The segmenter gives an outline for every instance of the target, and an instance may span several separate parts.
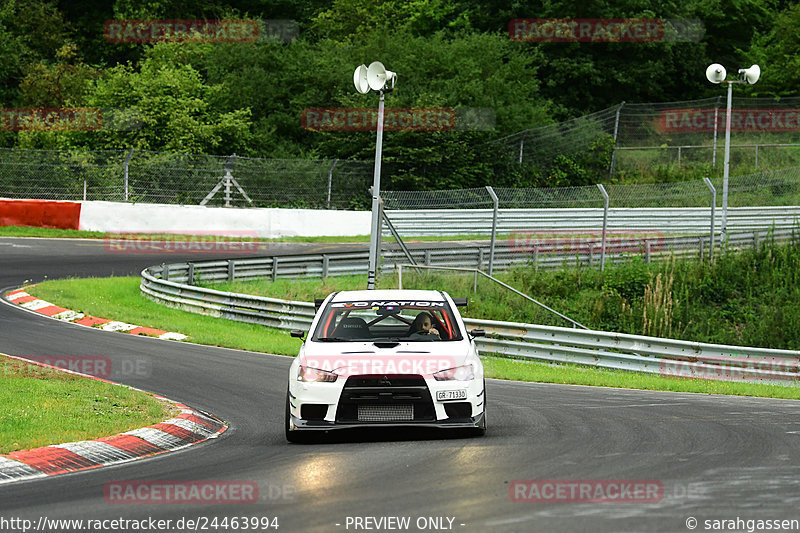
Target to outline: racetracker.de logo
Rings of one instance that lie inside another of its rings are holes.
[[[302,111],[301,118],[301,126],[305,129],[315,131],[375,131],[378,124],[378,112],[373,108],[307,108]],[[450,108],[386,108],[384,114],[383,131],[447,131],[456,129],[457,123],[457,118],[455,110]]]
[[[0,129],[8,131],[89,131],[100,130],[103,126],[103,114],[99,108],[42,108],[0,108]]]
[[[607,19],[559,18],[526,18],[510,20],[508,28],[510,39],[520,42],[587,42],[591,43],[606,42],[698,42],[705,33],[704,25],[697,19],[635,19],[629,18]]]
[[[108,253],[117,254],[152,254],[168,252],[187,254],[231,253],[236,254],[249,254],[261,250],[261,243],[257,242],[255,232],[243,232],[226,232],[226,235],[215,235],[211,234],[197,235],[186,234],[164,235],[134,235],[118,234],[104,239],[104,248]],[[236,235],[229,235],[229,233],[236,233]]]
[[[601,231],[585,230],[558,230],[542,231],[531,230],[512,232],[509,236],[509,246],[512,251],[520,253],[560,254],[592,253],[601,251],[602,243],[602,235]],[[646,230],[621,231],[609,231],[606,235],[606,252],[610,254],[615,253],[645,253],[648,247],[652,253],[662,250],[665,246],[664,234],[658,231]]]
[[[783,358],[763,356],[745,356],[737,354],[732,354],[727,357],[704,357],[702,362],[697,362],[674,360],[661,360],[660,371],[661,376],[728,381],[796,381],[800,375],[800,363],[795,358]]]
[[[662,482],[658,480],[639,480],[633,479],[601,480],[545,479],[543,480],[514,480],[509,485],[509,496],[512,501],[518,503],[658,503],[664,498],[664,490]]]
[[[105,21],[103,31],[104,39],[110,43],[145,43],[178,42],[235,43],[252,43],[257,41],[259,36],[259,25],[257,21],[251,20],[146,20],[123,20],[117,19]]]
[[[259,499],[259,487],[255,481],[156,481],[139,480],[135,481],[117,481],[107,482],[104,486],[104,497],[106,502],[112,504],[248,504],[256,503]]]
[[[795,132],[800,131],[800,109],[734,109],[731,113],[731,131],[738,132]],[[725,110],[717,110],[713,109],[665,109],[660,112],[658,126],[662,132],[703,132],[724,131],[726,124]]]
[[[339,355],[308,356],[302,363],[303,367],[335,373],[339,377],[346,378],[350,376],[383,376],[387,377],[409,375],[417,375],[430,378],[439,371],[451,369],[457,366],[455,358],[451,356],[411,355],[397,355],[389,357],[366,357],[362,355]]]

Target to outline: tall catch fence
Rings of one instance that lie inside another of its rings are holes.
[[[0,149],[0,196],[11,198],[33,198],[63,200],[94,200],[241,207],[296,207],[326,209],[366,209],[369,205],[368,187],[372,180],[373,162],[338,160],[298,160],[268,159],[128,150],[108,151],[63,151]]]

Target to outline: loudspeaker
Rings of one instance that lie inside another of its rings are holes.
[[[754,64],[750,68],[746,69],[741,69],[737,72],[750,84],[755,84],[758,80],[760,76],[760,67]]]
[[[362,94],[366,94],[370,89],[367,77],[367,67],[363,64],[355,68],[354,77],[354,83],[356,88],[358,92]]]
[[[722,65],[718,64],[712,64],[707,68],[706,72],[706,76],[708,80],[712,83],[718,84],[725,81],[726,75],[727,74],[725,69]]]
[[[381,62],[375,61],[369,65],[367,72],[367,78],[369,86],[374,90],[377,91],[383,90],[387,83],[391,80],[391,88],[394,88],[396,77],[396,73],[386,70]]]

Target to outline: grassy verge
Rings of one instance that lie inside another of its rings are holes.
[[[30,288],[29,292],[54,303],[101,316],[152,327],[177,331],[190,335],[190,341],[207,344],[287,355],[295,355],[301,343],[286,332],[173,310],[150,301],[141,296],[138,289],[138,278],[109,278],[105,279],[76,279],[49,281]],[[524,381],[588,385],[653,390],[800,399],[800,388],[721,381],[686,379],[570,365],[553,365],[488,356],[483,359],[487,377]],[[254,284],[270,284],[271,293],[279,292],[282,298],[308,301],[310,298],[323,296],[331,291],[363,287],[363,276],[328,278],[323,284],[318,280],[279,280],[273,284],[266,281]],[[391,279],[385,277],[381,283],[391,286]]]
[[[95,316],[182,333],[189,336],[187,342],[282,354],[297,353],[301,341],[290,337],[288,333],[256,325],[236,322],[185,312],[155,303],[144,297],[139,290],[140,279],[136,277],[113,277],[57,280],[46,281],[27,289],[29,293],[52,303],[77,311]]]
[[[161,422],[177,412],[172,406],[156,399],[150,394],[26,363],[0,355],[0,407],[0,454],[66,442],[97,438],[127,431]]]
[[[175,240],[183,237],[194,240],[204,238],[197,235],[183,235],[171,233],[158,234],[110,233],[105,232],[17,226],[0,226],[0,237],[72,238],[97,239],[119,239],[122,234],[127,239],[141,238],[148,240]],[[266,238],[232,237],[232,239],[241,240],[248,242],[287,242],[310,243],[340,243],[369,242],[370,235],[355,235],[351,236],[289,236],[277,238]],[[406,242],[422,241],[428,242],[472,240],[488,240],[487,235],[459,235],[457,236],[420,236],[407,238]],[[218,240],[223,237],[211,236],[210,239]],[[506,235],[498,235],[498,238],[509,237]]]

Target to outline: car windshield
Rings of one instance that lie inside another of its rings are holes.
[[[398,341],[411,342],[452,341],[461,340],[462,336],[452,311],[448,303],[444,301],[351,301],[329,303],[323,314],[311,340],[323,342],[394,342]]]

